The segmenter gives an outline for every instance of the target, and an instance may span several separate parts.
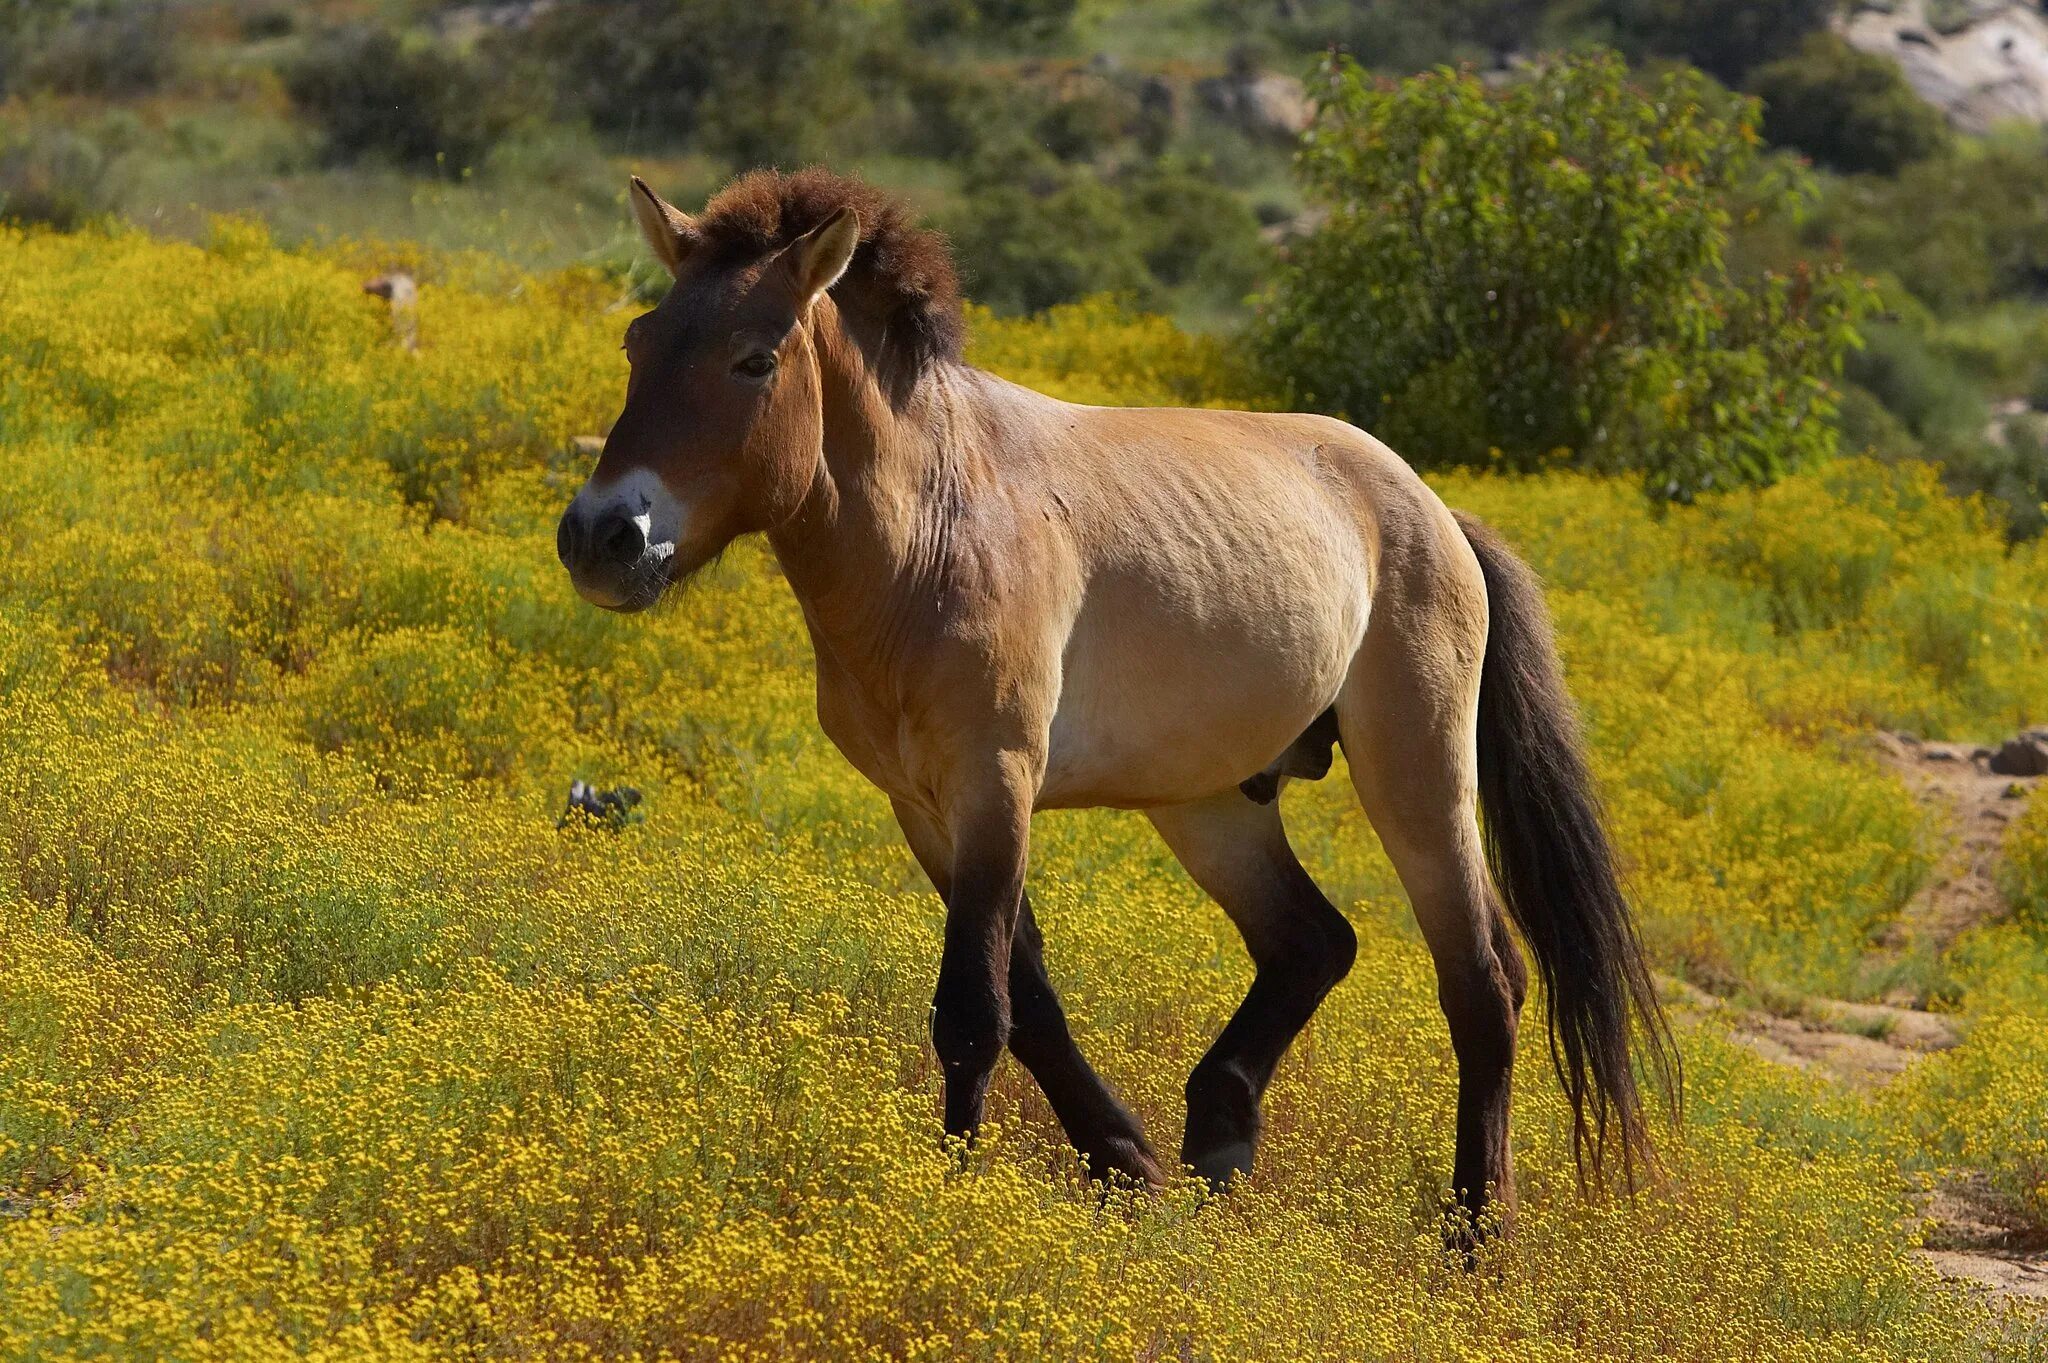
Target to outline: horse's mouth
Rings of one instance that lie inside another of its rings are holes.
[[[628,571],[612,581],[587,581],[572,574],[572,581],[579,595],[588,603],[619,614],[637,614],[657,605],[674,581],[674,556],[659,557],[649,554]]]

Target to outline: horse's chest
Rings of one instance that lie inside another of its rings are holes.
[[[868,694],[856,680],[821,662],[817,685],[818,717],[823,731],[836,748],[861,775],[890,796],[916,801],[917,791],[904,756],[899,709]]]

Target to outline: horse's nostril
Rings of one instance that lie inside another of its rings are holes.
[[[642,556],[646,545],[645,535],[634,521],[621,517],[608,524],[604,531],[600,547],[605,558],[615,563],[628,564],[635,562]]]

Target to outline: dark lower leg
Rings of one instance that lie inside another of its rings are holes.
[[[1212,1184],[1220,1185],[1250,1170],[1262,1124],[1260,1103],[1281,1058],[1329,991],[1348,971],[1357,946],[1348,924],[1318,895],[1314,905],[1321,912],[1301,915],[1304,928],[1283,946],[1263,950],[1254,984],[1220,1036],[1190,1076],[1187,1086],[1188,1115],[1181,1160]]]
[[[1044,963],[1042,938],[1027,895],[1022,904],[1009,964],[1009,986],[1012,1015],[1010,1049],[1038,1083],[1071,1142],[1087,1162],[1092,1177],[1103,1177],[1113,1170],[1139,1181],[1163,1183],[1163,1176],[1138,1120],[1090,1066],[1075,1042]]]
[[[1439,997],[1448,1022],[1459,1071],[1453,1191],[1459,1205],[1472,1217],[1473,1230],[1483,1230],[1480,1221],[1490,1208],[1497,1212],[1503,1228],[1515,1209],[1515,1192],[1510,1139],[1512,1074],[1519,1007],[1523,991],[1521,958],[1501,929],[1492,948],[1466,969],[1451,971],[1440,965]]]
[[[944,1128],[947,1135],[971,1140],[982,1120],[990,1079],[1010,1028],[1004,999],[995,990],[971,981],[950,980],[943,969],[933,1005],[932,1039],[943,1077]]]

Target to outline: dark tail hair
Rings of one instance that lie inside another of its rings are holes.
[[[1534,573],[1484,524],[1462,512],[1456,517],[1485,574],[1491,624],[1483,661],[1478,721],[1478,772],[1487,859],[1498,892],[1535,958],[1542,985],[1551,1057],[1574,1114],[1574,1159],[1583,1185],[1589,1164],[1597,1183],[1611,1146],[1619,1145],[1626,1183],[1633,1191],[1638,1161],[1648,1170],[1656,1161],[1632,1058],[1636,1051],[1663,1091],[1674,1123],[1682,1105],[1682,1071],[1622,887],[1596,792],[1582,752],[1576,709],[1566,692],[1542,589]]]

